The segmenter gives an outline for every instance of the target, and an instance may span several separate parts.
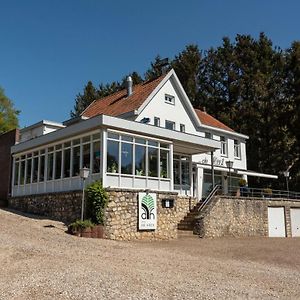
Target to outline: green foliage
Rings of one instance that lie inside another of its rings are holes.
[[[247,181],[245,179],[241,178],[239,181],[239,186],[243,187],[247,185]]]
[[[77,220],[69,225],[69,230],[74,231],[75,231],[88,228],[90,227],[94,227],[94,223],[91,220],[87,219],[83,221],[79,220]]]
[[[102,186],[101,182],[97,181],[88,186],[86,190],[86,209],[87,217],[89,218],[96,224],[104,225],[105,217],[105,210],[107,206],[108,202],[108,195]]]
[[[14,108],[13,103],[5,94],[3,89],[0,86],[0,134],[9,131],[18,127],[18,116],[20,112]]]

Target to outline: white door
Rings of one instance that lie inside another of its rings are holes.
[[[269,237],[286,237],[285,222],[284,211],[284,207],[268,207],[268,219]]]
[[[290,212],[291,214],[291,225],[292,237],[300,237],[300,208],[291,208]]]

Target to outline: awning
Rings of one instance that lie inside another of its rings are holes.
[[[259,177],[275,179],[278,179],[278,176],[276,175],[269,174],[263,173],[259,173],[254,171],[244,170],[237,170],[237,174],[245,175],[250,176]]]

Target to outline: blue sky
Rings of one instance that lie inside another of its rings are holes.
[[[288,48],[293,40],[300,40],[300,2],[296,0],[292,1],[268,0],[217,0],[213,1],[193,0],[188,1],[170,0],[133,1],[67,0],[0,0],[0,84],[5,90],[7,96],[13,100],[16,108],[20,110],[20,127],[26,126],[43,119],[62,121],[69,118],[70,111],[73,107],[75,96],[81,91],[88,80],[92,80],[95,85],[121,79],[125,74],[134,71],[144,74],[157,53],[164,57],[172,57],[180,52],[187,44],[196,43],[202,49],[220,45],[223,36],[234,38],[237,33],[257,36],[263,30],[274,44],[283,48]]]

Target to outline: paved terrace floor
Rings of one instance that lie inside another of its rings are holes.
[[[196,237],[186,237],[172,242],[120,242],[105,240],[78,238],[65,233],[66,228],[62,223],[46,219],[31,218],[0,209],[0,299],[198,299],[270,299],[277,298],[300,299],[300,239],[273,239],[265,238],[229,239],[200,239]],[[51,224],[55,227],[44,227]]]

